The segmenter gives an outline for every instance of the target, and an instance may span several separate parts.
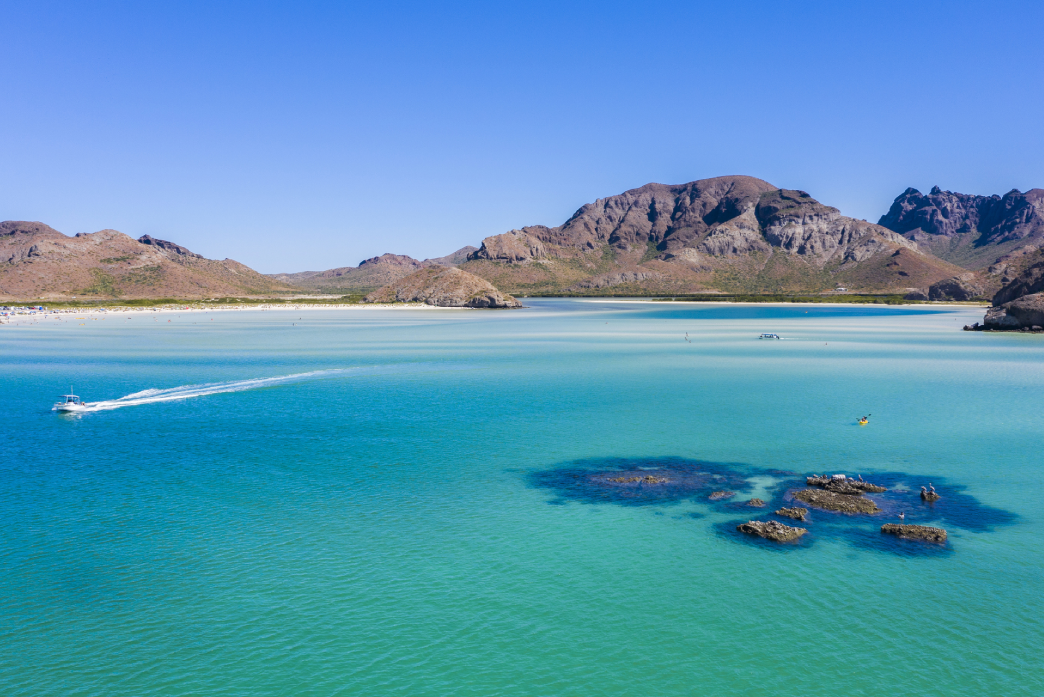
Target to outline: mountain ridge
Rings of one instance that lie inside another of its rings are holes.
[[[514,294],[559,292],[604,294],[609,287],[615,292],[693,293],[702,292],[821,292],[842,285],[872,292],[905,292],[923,288],[967,271],[923,251],[916,242],[882,226],[841,215],[838,209],[822,204],[805,191],[781,189],[761,179],[738,174],[673,185],[649,184],[581,206],[561,227],[529,226],[485,238],[481,246],[459,267],[488,279],[497,287]]]
[[[231,259],[217,260],[207,259],[179,245],[144,235],[138,240],[112,229],[68,236],[40,222],[26,221],[5,221],[0,224],[0,297],[11,299],[56,299],[70,296],[110,298],[183,297],[203,297],[221,295],[258,295],[293,290]]]

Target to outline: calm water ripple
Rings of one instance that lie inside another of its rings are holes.
[[[7,695],[839,695],[1035,695],[1044,693],[1044,537],[1038,500],[1044,389],[1044,341],[1031,337],[960,332],[981,310],[936,308],[723,306],[539,300],[520,312],[346,311],[240,312],[174,316],[169,324],[106,321],[0,330],[3,412],[11,417],[0,460],[0,693]],[[768,517],[806,472],[859,474],[889,486],[880,519],[860,520],[813,510],[806,541],[782,548],[752,541],[734,532],[737,520]],[[927,548],[880,536],[879,525],[902,507],[911,522],[941,525],[951,533],[945,548]],[[589,478],[600,472],[657,472],[685,473],[688,488],[608,490]],[[87,401],[121,405],[67,419],[48,410],[71,383]],[[928,480],[945,496],[935,507],[922,506],[914,494]],[[746,495],[741,501],[707,502],[705,493],[721,485]],[[756,493],[770,504],[763,510],[740,505]],[[764,331],[779,332],[784,342],[757,341]]]

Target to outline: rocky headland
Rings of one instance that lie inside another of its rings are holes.
[[[809,531],[804,528],[787,526],[776,521],[751,521],[736,526],[738,531],[778,542],[788,542],[796,540]]]
[[[894,535],[906,539],[920,540],[928,542],[939,543],[944,543],[947,539],[947,532],[943,529],[934,527],[908,524],[886,524],[881,527],[881,533]]]
[[[502,293],[485,280],[455,267],[432,266],[424,268],[389,284],[366,296],[365,303],[418,302],[441,307],[499,308],[518,308],[523,306],[512,296]]]
[[[1028,264],[1020,273],[993,296],[992,305],[987,311],[982,323],[965,326],[965,330],[988,331],[1012,331],[1035,332],[1044,331],[1044,250],[1036,252],[1028,257]]]

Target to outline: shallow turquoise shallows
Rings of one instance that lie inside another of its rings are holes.
[[[522,311],[394,310],[257,311],[135,315],[0,327],[0,400],[5,426],[0,448],[0,694],[6,695],[1044,695],[1044,525],[1044,337],[959,331],[982,316],[981,308],[757,306],[534,300]],[[738,534],[737,523],[766,519],[810,473],[876,477],[890,486],[875,517],[848,517],[813,511],[801,542],[781,547]],[[738,495],[710,502],[705,492],[606,485],[604,472],[704,473]],[[904,510],[912,522],[944,526],[950,538],[944,547],[885,538],[878,530]],[[106,408],[77,416],[52,414],[51,403],[69,388]],[[944,495],[936,508],[921,503],[916,492],[930,481]],[[754,495],[768,501],[766,509],[744,505]]]

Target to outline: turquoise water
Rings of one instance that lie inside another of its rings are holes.
[[[525,311],[363,310],[192,314],[0,327],[4,436],[0,466],[0,693],[7,695],[357,695],[1034,695],[1044,693],[1042,608],[1044,537],[1040,512],[1044,352],[1041,337],[961,332],[982,310],[908,307],[726,306],[533,300]],[[794,476],[814,472],[886,477],[903,491],[882,498],[951,533],[944,549],[882,539],[877,529],[895,510],[866,522],[814,512],[803,542],[778,549],[734,535],[735,522],[768,517]],[[722,473],[771,503],[768,510],[705,501],[705,495],[613,498],[583,475],[639,467]],[[71,384],[88,401],[136,398],[76,418],[53,414],[49,404]],[[938,509],[923,507],[912,492],[931,480],[944,496]],[[228,382],[183,400],[185,386]],[[784,341],[757,341],[766,330],[782,334]]]

